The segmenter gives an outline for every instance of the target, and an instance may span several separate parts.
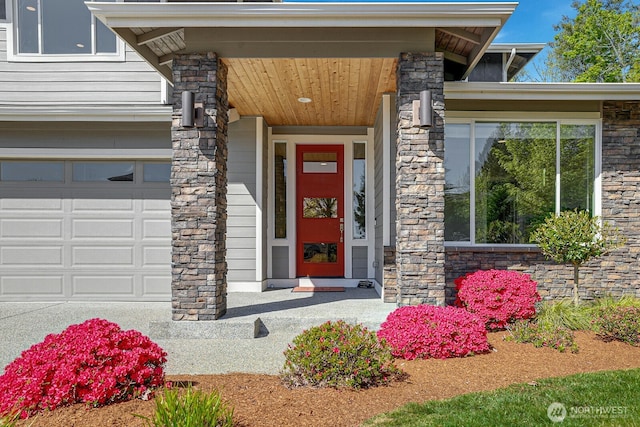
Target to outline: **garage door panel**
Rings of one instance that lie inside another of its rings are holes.
[[[83,275],[73,277],[73,294],[79,296],[102,295],[134,295],[134,276],[112,276],[106,277],[103,275]]]
[[[170,195],[168,192],[165,199],[160,199],[152,198],[147,195],[144,196],[146,197],[143,201],[143,210],[146,212],[158,212],[164,214],[168,217],[170,217]]]
[[[134,261],[133,252],[133,247],[117,246],[119,247],[97,246],[77,246],[72,248],[72,266],[108,265],[126,267],[132,266]]]
[[[144,219],[143,222],[143,238],[147,239],[152,238],[161,238],[166,239],[171,237],[171,226],[170,221],[166,220],[156,219]]]
[[[143,247],[143,266],[164,265],[170,265],[171,261],[171,249],[168,245],[165,247]]]
[[[24,198],[24,189],[19,192],[15,191],[15,196],[10,193],[12,192],[5,193],[3,190],[3,197],[0,201],[0,207],[4,210],[29,211],[62,211],[63,206],[62,193],[54,191],[42,196],[44,198]]]
[[[77,219],[72,221],[73,237],[76,238],[105,238],[109,239],[122,238],[133,238],[134,223],[132,219],[128,220],[91,219]]]
[[[62,219],[54,219],[50,220],[34,218],[28,219],[5,219],[1,220],[0,233],[1,237],[6,238],[38,239],[45,238],[62,238],[62,234],[63,226]]]
[[[94,193],[87,194],[88,198],[77,198],[82,196],[74,193],[74,199],[72,202],[72,208],[73,212],[77,212],[90,211],[94,212],[113,211],[133,211],[134,204],[132,199],[110,198],[96,198],[98,195]]]
[[[3,276],[0,280],[1,295],[32,295],[63,296],[63,284],[64,280],[62,275],[56,276]]]
[[[167,274],[168,275],[162,276],[148,276],[144,277],[143,282],[144,283],[143,288],[144,295],[151,296],[170,296],[171,292],[171,276]]]
[[[34,268],[38,268],[42,266],[62,265],[63,259],[63,246],[57,246],[37,247],[29,246],[3,246],[0,251],[0,257],[3,266],[11,266],[15,265],[26,266],[28,265]]]

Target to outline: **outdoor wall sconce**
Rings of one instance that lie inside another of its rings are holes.
[[[199,128],[204,126],[204,103],[200,102],[194,102],[194,93],[189,91],[182,91],[182,127],[195,127]]]
[[[433,114],[432,95],[430,90],[424,90],[420,92],[420,100],[413,100],[413,127],[428,128],[433,125]]]

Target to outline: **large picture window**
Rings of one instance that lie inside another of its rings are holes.
[[[82,0],[17,0],[17,45],[19,54],[67,55],[84,54],[115,54],[117,50],[116,36],[103,24],[93,17]]]
[[[556,122],[477,122],[469,124],[449,124],[445,133],[445,240],[451,242],[462,242],[476,244],[530,244],[530,233],[540,224],[549,213],[575,208],[594,212],[595,148],[595,124],[563,124]]]

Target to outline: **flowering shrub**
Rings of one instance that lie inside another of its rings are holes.
[[[378,337],[387,341],[392,347],[394,356],[410,360],[417,358],[441,358],[460,357],[489,351],[489,345],[487,339],[487,332],[481,319],[476,315],[456,307],[441,307],[426,305],[401,307],[390,313],[378,332]]]
[[[519,320],[508,326],[510,334],[505,337],[505,340],[510,341],[512,340],[519,343],[532,343],[536,348],[545,347],[553,348],[561,352],[565,352],[568,348],[573,353],[578,353],[578,346],[574,339],[574,333],[568,328],[545,323],[541,323],[531,322],[527,320]]]
[[[343,387],[356,388],[365,388],[385,384],[402,377],[403,373],[394,365],[390,349],[386,343],[378,341],[376,335],[361,325],[350,325],[341,320],[336,322],[329,321],[321,325],[309,329],[297,336],[284,352],[286,361],[281,376],[284,383],[289,386]]]
[[[611,341],[615,340],[625,342],[632,345],[640,345],[640,307],[628,306],[612,306],[614,307],[605,308],[598,312],[594,321],[594,325],[597,335],[605,341]]]
[[[474,273],[463,276],[455,280],[456,287],[458,291],[456,305],[466,308],[467,310],[480,316],[489,330],[503,329],[510,323],[520,319],[528,319],[535,316],[535,303],[541,299],[536,289],[537,285],[528,275],[513,271],[499,270],[490,270],[484,271],[480,270]]]
[[[148,338],[135,330],[123,331],[117,324],[101,319],[90,319],[81,324],[72,325],[59,334],[49,334],[42,343],[35,344],[7,366],[4,374],[0,378],[0,416],[18,409],[23,418],[39,410],[46,409],[52,410],[60,406],[83,402],[99,406],[140,396],[145,396],[155,387],[162,385],[164,381],[163,365],[166,361],[166,353]]]

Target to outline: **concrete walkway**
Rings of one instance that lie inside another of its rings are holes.
[[[315,293],[292,293],[290,288],[269,290],[262,293],[229,293],[228,298],[228,312],[221,320],[208,322],[173,322],[169,302],[153,303],[50,302],[28,303],[0,302],[0,370],[32,345],[43,340],[47,334],[60,332],[68,326],[95,317],[103,318],[119,324],[123,329],[135,329],[149,336],[168,353],[167,374],[195,374],[243,372],[277,374],[284,363],[283,352],[291,340],[304,329],[331,320],[342,319],[351,323],[361,323],[372,329],[377,329],[389,313],[396,308],[395,304],[384,304],[374,289],[346,288],[345,292]],[[177,338],[182,328],[189,328],[195,323],[200,329],[223,332],[203,335],[185,333]],[[258,324],[257,338],[244,333],[234,334],[235,327],[253,327]]]

